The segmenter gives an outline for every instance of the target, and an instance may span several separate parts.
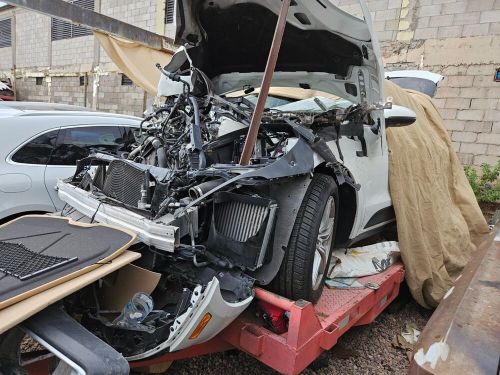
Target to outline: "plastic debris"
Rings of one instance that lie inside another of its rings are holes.
[[[327,275],[329,279],[341,277],[359,277],[377,274],[385,270],[399,259],[400,253],[398,242],[392,241],[388,241],[366,246],[347,249],[339,249],[333,251],[328,273]]]
[[[392,341],[392,345],[393,347],[402,349],[408,352],[410,358],[411,353],[414,348],[414,346],[417,342],[421,332],[411,323],[406,325],[405,331],[395,336]]]

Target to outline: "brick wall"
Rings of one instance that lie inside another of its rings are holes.
[[[500,65],[500,0],[367,0],[374,22],[374,27],[380,39],[386,70],[407,69],[424,69],[441,74],[446,77],[439,85],[435,101],[441,112],[460,160],[465,164],[479,165],[484,162],[495,163],[500,159],[500,84],[493,81],[494,72]],[[332,0],[340,7],[357,15],[361,14],[356,0]]]

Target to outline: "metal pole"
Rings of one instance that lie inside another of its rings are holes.
[[[127,23],[107,16],[62,0],[1,0],[7,4],[37,12],[50,16],[62,19],[70,22],[88,27],[94,30],[118,36],[160,50],[165,50],[173,53],[177,48],[174,44],[174,40]]]
[[[269,91],[279,52],[286,23],[287,15],[291,0],[283,0],[275,31],[265,70],[258,99],[255,107],[240,160],[240,165],[248,165],[251,157],[258,133],[259,128]]]

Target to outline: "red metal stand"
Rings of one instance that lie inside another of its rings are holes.
[[[339,337],[353,326],[369,324],[395,299],[399,292],[399,287],[404,277],[404,268],[399,262],[380,274],[359,279],[362,284],[372,283],[380,285],[377,290],[367,289],[353,289],[349,290],[325,289],[316,306],[304,300],[292,301],[260,288],[256,288],[256,298],[267,302],[289,312],[289,320],[288,331],[280,335],[276,334],[265,328],[263,324],[252,319],[241,316],[217,336],[208,342],[174,353],[170,353],[150,360],[131,363],[131,367],[142,367],[167,361],[189,358],[196,356],[235,348],[245,352],[281,373],[291,375],[300,373],[324,351],[331,349],[337,342]]]

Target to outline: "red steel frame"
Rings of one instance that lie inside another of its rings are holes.
[[[404,266],[399,262],[379,274],[358,279],[361,284],[373,283],[379,286],[376,290],[367,288],[343,290],[326,288],[316,306],[304,300],[293,301],[257,287],[255,297],[289,312],[288,332],[277,334],[265,328],[262,323],[243,314],[218,335],[209,341],[177,352],[169,353],[153,359],[130,363],[131,368],[145,367],[164,362],[188,358],[231,349],[238,349],[247,353],[282,374],[291,375],[299,374],[323,352],[332,348],[341,336],[352,327],[371,323],[398,295],[400,284],[404,278]],[[45,373],[42,362],[27,367],[31,375]]]

